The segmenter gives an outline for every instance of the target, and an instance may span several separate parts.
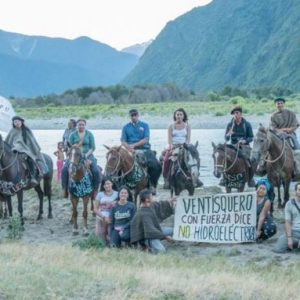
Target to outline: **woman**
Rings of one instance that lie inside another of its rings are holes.
[[[108,237],[110,233],[110,225],[109,218],[112,208],[116,203],[118,196],[118,192],[113,190],[113,182],[109,179],[105,179],[102,184],[101,188],[101,192],[97,194],[95,201],[94,211],[96,215],[96,228],[95,232],[97,236],[100,236],[106,243],[109,239]]]
[[[130,194],[127,187],[123,187],[119,190],[118,199],[119,199],[115,206],[112,209],[110,218],[111,222],[111,228],[110,243],[111,247],[121,247],[121,242],[123,241],[129,244],[130,238],[130,223],[135,213],[136,209],[134,204],[128,200]]]
[[[267,189],[266,185],[262,184],[260,184],[257,188],[256,196],[257,202],[257,216],[256,237],[258,241],[266,240],[275,234],[277,230],[276,225],[273,220],[273,218],[271,212],[271,202],[267,197]]]
[[[97,161],[93,154],[95,147],[95,143],[93,134],[90,131],[86,130],[86,120],[80,118],[77,122],[77,130],[72,133],[69,138],[69,145],[75,145],[81,148],[83,156],[85,163],[89,165],[93,176],[93,187],[95,192],[98,191],[100,180],[100,175],[99,170],[97,165]],[[66,162],[63,168],[62,173],[62,179],[63,197],[67,197],[68,173],[69,162]]]
[[[38,184],[38,179],[43,179],[43,172],[45,167],[45,163],[43,157],[41,153],[41,149],[31,130],[24,124],[25,120],[17,115],[12,118],[12,127],[7,136],[5,140],[12,148],[12,150],[21,153],[25,153],[27,156],[27,162],[30,175],[30,180],[32,185]]]
[[[70,119],[68,122],[67,127],[64,132],[62,140],[64,145],[64,150],[67,151],[68,149],[68,143],[70,135],[75,131],[76,131],[76,121],[74,119]]]
[[[164,188],[169,188],[169,179],[168,181],[169,173],[169,160],[173,149],[185,143],[190,145],[191,137],[191,129],[188,123],[188,118],[187,114],[183,108],[179,108],[174,112],[173,117],[174,123],[170,124],[168,131],[168,148],[165,153],[164,157],[163,168],[163,176],[165,181]]]

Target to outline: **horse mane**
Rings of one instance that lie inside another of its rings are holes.
[[[192,157],[196,158],[199,157],[199,153],[197,149],[194,145],[190,144],[188,145],[187,146],[187,150],[191,153]]]
[[[216,150],[226,151],[225,150],[225,145],[226,147],[227,148],[231,149],[235,151],[236,151],[236,147],[234,145],[228,144],[223,144],[221,143],[216,146]]]

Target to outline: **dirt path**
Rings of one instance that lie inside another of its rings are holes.
[[[58,244],[60,245],[69,244],[79,239],[84,239],[82,232],[82,201],[79,206],[79,225],[82,233],[78,236],[72,236],[72,226],[69,222],[71,215],[71,204],[69,199],[60,199],[57,185],[55,185],[53,192],[53,219],[48,219],[47,216],[48,205],[46,200],[44,204],[44,218],[40,221],[36,220],[38,212],[38,202],[36,194],[32,191],[26,192],[24,203],[25,230],[22,238],[22,242],[32,244]],[[276,222],[278,225],[278,233],[272,239],[260,244],[214,244],[177,242],[173,245],[167,245],[168,252],[180,256],[210,257],[223,256],[227,257],[232,263],[240,265],[252,262],[262,267],[273,263],[286,265],[290,264],[299,259],[299,255],[293,253],[289,254],[279,255],[272,252],[275,242],[279,236],[284,232],[283,215],[283,211],[276,210],[274,214]],[[7,234],[8,220],[0,219],[0,241],[5,243]],[[94,231],[95,225],[95,219],[89,210],[88,222],[90,233]],[[169,196],[169,192],[158,188],[158,195],[157,200],[166,200]],[[201,191],[204,193],[216,193],[221,191],[218,187],[210,187]],[[13,199],[13,206],[14,214],[17,214],[17,201],[15,196]],[[165,223],[172,224],[174,217],[170,217]]]

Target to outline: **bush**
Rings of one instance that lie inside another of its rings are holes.
[[[74,247],[78,247],[82,250],[94,249],[98,250],[104,248],[105,244],[102,240],[102,239],[95,235],[96,234],[91,234],[87,239],[81,240],[76,241],[72,243],[73,248]]]
[[[13,240],[17,239],[21,239],[23,234],[23,228],[21,220],[19,216],[14,216],[9,219],[8,230],[8,238]]]

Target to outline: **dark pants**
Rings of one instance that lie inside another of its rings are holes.
[[[111,229],[110,240],[110,246],[113,247],[121,247],[122,240],[123,241],[129,243],[130,241],[130,228],[127,228],[123,230],[122,235],[119,234],[119,231],[117,231],[113,228]]]
[[[97,161],[92,154],[89,158],[91,161],[90,169],[92,174],[93,180],[92,178],[94,190],[98,190],[100,182],[100,173],[97,165]],[[61,180],[62,188],[65,189],[68,185],[68,169],[70,164],[69,160],[67,160],[64,165],[63,170],[62,168]]]

